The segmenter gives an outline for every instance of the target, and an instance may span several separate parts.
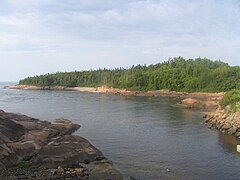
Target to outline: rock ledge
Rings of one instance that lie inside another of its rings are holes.
[[[96,148],[85,139],[71,134],[81,127],[80,126],[71,122],[71,121],[64,119],[58,119],[56,124],[40,120],[23,115],[10,113],[7,113],[1,110],[0,113],[0,179],[82,179],[123,179],[121,174],[107,158]]]

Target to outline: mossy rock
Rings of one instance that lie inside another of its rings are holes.
[[[31,163],[27,161],[21,161],[18,165],[18,167],[23,169],[30,168],[31,167]]]

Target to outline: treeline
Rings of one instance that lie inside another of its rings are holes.
[[[240,67],[238,66],[232,67],[221,61],[212,61],[206,58],[189,59],[187,60],[181,57],[177,57],[164,62],[153,65],[145,66],[147,65],[141,65],[133,66],[130,68],[102,69],[89,71],[59,72],[52,74],[47,74],[33,77],[29,77],[20,81],[19,84],[24,85],[47,86],[62,86],[77,87],[75,86],[84,87],[95,87],[105,85],[116,88],[122,88],[132,90],[154,90],[167,89],[175,91],[198,92],[196,91],[207,92],[219,92],[228,91],[233,89],[240,88]]]

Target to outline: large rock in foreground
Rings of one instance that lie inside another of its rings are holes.
[[[27,116],[0,111],[0,179],[13,179],[30,177],[30,179],[40,179],[44,178],[49,179],[122,179],[122,176],[109,160],[106,159],[101,152],[92,145],[86,139],[71,134],[81,127],[76,124],[71,123],[71,121],[62,119],[57,121],[57,123],[53,124],[46,121],[42,121]]]

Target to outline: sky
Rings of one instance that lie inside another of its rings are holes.
[[[154,64],[167,60],[171,57],[176,57],[181,56],[185,58],[189,58],[206,57],[213,60],[222,60],[232,65],[240,65],[240,0],[103,0],[0,0],[0,81],[17,81],[28,76],[63,71],[85,70],[101,68],[128,67],[138,64]]]

